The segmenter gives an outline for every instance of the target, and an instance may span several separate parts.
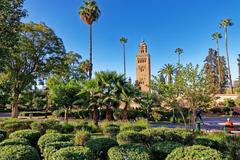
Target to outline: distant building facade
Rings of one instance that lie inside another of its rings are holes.
[[[142,41],[139,46],[139,52],[136,57],[136,82],[140,88],[142,92],[147,92],[151,89],[149,88],[151,77],[151,69],[150,56],[147,49],[147,44],[143,41]]]

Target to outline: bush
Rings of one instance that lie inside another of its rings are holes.
[[[197,159],[214,160],[222,160],[222,156],[221,153],[214,149],[212,149],[209,147],[198,145],[192,145],[194,146],[190,146],[177,148],[170,153],[167,157],[166,160],[171,160],[188,159]]]
[[[222,142],[226,153],[227,151],[234,160],[236,159],[236,160],[240,158],[240,137],[238,136],[228,136],[222,141],[224,142]]]
[[[104,160],[107,159],[107,152],[109,149],[110,148],[118,145],[118,143],[112,139],[108,138],[95,138],[97,139],[92,139],[86,142],[85,146],[86,146],[92,150],[95,156],[95,160],[96,159]]]
[[[104,136],[105,135],[109,137],[116,137],[116,136],[119,132],[120,131],[120,127],[118,126],[110,126],[103,129]]]
[[[129,131],[129,130],[133,131],[137,131],[138,132],[143,130],[147,128],[145,126],[130,124],[126,124],[120,127],[121,132],[122,131]]]
[[[4,140],[5,138],[6,137],[2,134],[0,134],[0,142]]]
[[[3,141],[0,143],[0,148],[1,146],[12,145],[30,145],[30,143],[27,139],[23,138],[13,138],[11,139],[7,139]]]
[[[35,146],[37,142],[40,137],[41,136],[39,131],[29,130],[18,130],[20,131],[16,131],[10,134],[9,137],[12,138],[24,138],[28,140],[32,146]]]
[[[222,147],[219,142],[216,141],[208,138],[204,138],[198,137],[194,139],[194,144],[199,145],[207,146],[211,148],[216,149],[218,150],[222,148]]]
[[[143,133],[138,132],[134,131],[122,131],[124,132],[120,132],[117,136],[117,142],[120,144],[138,143],[143,143],[145,141],[146,137]]]
[[[152,146],[152,151],[154,158],[155,159],[160,160],[164,160],[167,156],[167,155],[171,153],[172,151],[173,150],[179,147],[183,147],[183,145],[181,143],[168,141],[163,141],[165,142],[161,142],[156,144]]]
[[[76,119],[85,119],[89,117],[89,111],[87,110],[73,110],[67,114],[69,115],[67,116],[75,118]],[[52,114],[57,117],[60,118],[60,117],[64,117],[65,113],[65,110],[61,109],[63,110],[57,110],[53,111],[53,112]]]
[[[0,151],[1,155],[0,160],[40,160],[40,158],[38,152],[33,147],[25,145],[5,145],[7,146],[0,147]]]
[[[87,141],[91,138],[91,134],[89,132],[82,130],[83,131],[78,131],[75,133],[74,144],[77,145],[84,145],[86,142]]]
[[[147,116],[146,112],[142,110],[132,109],[130,110],[128,110],[128,119],[133,120],[137,119],[138,118],[147,118]]]
[[[51,134],[46,134],[40,137],[40,139],[38,141],[38,145],[40,149],[41,152],[43,152],[45,146],[48,144],[56,142],[70,142],[72,140],[73,136],[74,135],[67,134],[53,133],[49,133]]]
[[[4,138],[8,137],[7,136],[7,132],[2,130],[0,130],[0,134],[3,135]],[[1,140],[0,139],[0,141],[1,141]]]
[[[151,153],[148,148],[143,145],[137,144],[128,144],[126,145],[122,145],[117,147],[113,147],[109,149],[108,154],[108,156],[109,160],[126,160],[124,159],[131,160],[151,160],[152,158]]]
[[[47,130],[49,129],[61,131],[61,126],[58,121],[52,120],[45,120],[47,121],[35,122],[31,123],[31,127],[33,130],[37,130],[43,135],[46,131]]]
[[[193,137],[192,133],[189,131],[184,129],[176,128],[172,129],[168,128],[162,128],[164,127],[160,128],[155,128],[147,129],[140,132],[146,136],[146,141],[144,142],[152,146],[152,144],[164,141],[172,141],[179,142],[185,144],[191,144]]]
[[[225,99],[224,102],[224,106],[227,107],[231,108],[236,106],[235,101],[232,99]]]
[[[61,132],[64,133],[72,133],[74,130],[74,126],[70,124],[65,123],[61,123]]]
[[[59,150],[52,154],[54,155],[50,156],[49,160],[94,160],[93,155],[90,149],[85,147],[79,146],[75,147],[69,147],[63,148]]]
[[[53,143],[47,144],[45,148],[44,147],[43,155],[45,159],[49,159],[50,156],[57,151],[62,148],[69,147],[75,145],[71,142],[55,142]]]
[[[22,121],[15,119],[8,119],[0,123],[0,129],[6,131],[7,133],[11,133],[17,131],[17,130],[30,129],[30,125],[31,121]]]
[[[89,122],[83,121],[79,121],[81,122],[77,122],[79,123],[75,125],[75,130],[85,130],[91,133],[95,133],[98,129],[98,128],[94,123],[93,121],[87,121]]]

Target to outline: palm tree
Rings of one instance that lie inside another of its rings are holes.
[[[180,55],[185,52],[182,51],[184,50],[180,48],[176,48],[175,52],[178,56],[178,64],[180,64]]]
[[[165,65],[162,71],[166,76],[167,78],[167,83],[172,83],[172,76],[174,72],[174,66],[170,64],[165,64]]]
[[[124,65],[124,75],[126,79],[126,66],[125,53],[125,45],[127,42],[128,41],[127,38],[123,37],[119,39],[121,40],[120,41],[123,46],[123,51]]]
[[[231,74],[230,65],[229,58],[228,43],[228,27],[233,25],[233,23],[231,19],[227,18],[226,18],[222,20],[221,19],[220,26],[220,27],[224,29],[225,37],[225,42],[226,54],[228,69],[228,77],[230,81],[230,84],[231,94],[234,94],[233,86],[232,81]]]
[[[218,32],[216,32],[212,34],[213,41],[214,39],[216,42],[217,53],[218,59],[218,69],[219,83],[219,91],[221,88],[221,79],[220,64],[220,60],[221,56],[220,58],[219,45],[219,39],[223,38],[222,37],[222,35]]]
[[[96,1],[94,0],[85,0],[84,3],[84,5],[80,7],[79,13],[80,17],[83,21],[86,24],[90,26],[90,52],[89,73],[89,79],[93,78],[92,77],[93,64],[92,63],[92,26],[93,22],[94,22],[99,19],[101,12],[97,5]]]

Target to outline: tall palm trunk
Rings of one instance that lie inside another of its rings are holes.
[[[90,53],[89,66],[89,79],[93,78],[92,77],[93,64],[92,61],[92,24],[90,24]]]
[[[125,52],[125,44],[123,42],[123,50],[124,64],[124,76],[126,79],[126,65]]]
[[[180,54],[178,54],[178,64],[180,64]]]
[[[230,64],[229,60],[228,45],[228,31],[226,26],[225,29],[225,41],[226,55],[228,67],[228,77],[230,81],[230,84],[231,94],[234,94],[233,86],[232,81],[231,75]]]
[[[220,64],[220,57],[219,46],[219,42],[217,38],[216,41],[217,50],[218,62],[218,70],[219,84],[219,91],[221,91],[221,72],[220,69],[221,71]]]
[[[67,124],[68,122],[68,114],[69,110],[68,107],[65,107],[65,110],[64,119],[66,122]]]
[[[107,106],[106,109],[106,120],[110,121],[110,119],[111,121],[113,116],[112,115],[112,111],[111,107]]]
[[[99,115],[99,111],[97,107],[94,107],[93,114],[93,120],[96,126],[97,125],[98,126]]]
[[[128,120],[128,110],[127,112],[128,107],[128,103],[126,101],[125,106],[123,110],[123,120]]]

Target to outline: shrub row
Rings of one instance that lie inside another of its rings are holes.
[[[30,111],[28,112],[20,112],[19,116],[22,116],[29,117],[31,113],[32,116],[45,116],[47,114],[48,115],[52,115],[52,113],[51,112],[39,111]]]

